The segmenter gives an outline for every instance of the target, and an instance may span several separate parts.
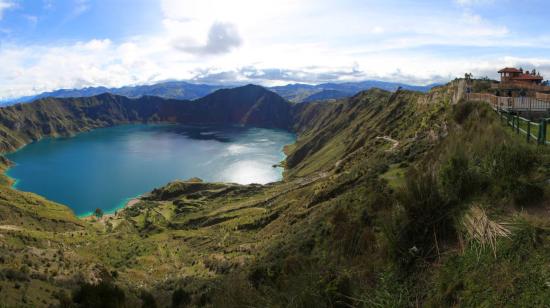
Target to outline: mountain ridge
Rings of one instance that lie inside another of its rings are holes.
[[[271,89],[285,98],[294,103],[309,102],[316,99],[315,95],[323,92],[324,91],[335,91],[340,93],[338,96],[329,98],[337,98],[350,97],[362,91],[368,90],[373,88],[377,88],[392,92],[393,92],[400,88],[406,90],[423,92],[427,92],[434,87],[440,85],[435,83],[424,86],[417,86],[394,82],[388,82],[372,80],[365,80],[367,81],[334,83],[325,83],[314,85],[296,83],[278,87],[272,87]]]
[[[31,103],[21,104],[0,108],[0,152],[12,151],[29,142],[50,136],[65,136],[95,128],[135,122],[164,122],[194,124],[247,125],[269,128],[290,129],[291,107],[288,102],[276,94],[260,86],[249,85],[237,88],[220,90],[195,101],[166,99],[152,96],[144,96],[135,100],[122,96],[106,93],[91,97],[75,98],[43,98]]]
[[[167,81],[149,85],[127,86],[118,88],[96,87],[90,87],[79,89],[60,89],[55,91],[42,93],[35,95],[0,101],[0,106],[18,103],[24,103],[33,101],[37,99],[50,97],[61,98],[87,97],[94,96],[107,92],[131,98],[138,98],[142,96],[156,96],[170,99],[189,100],[194,100],[210,94],[219,89],[240,87],[240,84],[218,85],[201,84],[184,81]],[[277,93],[286,99],[293,102],[298,103],[302,102],[307,97],[326,90],[341,92],[344,96],[351,96],[362,90],[367,90],[374,87],[392,91],[394,91],[400,87],[409,90],[425,92],[438,84],[432,84],[425,86],[416,86],[400,83],[386,82],[370,80],[368,81],[336,83],[324,83],[316,85],[300,84],[289,84],[284,86],[266,87]]]
[[[217,85],[197,84],[184,81],[167,81],[148,85],[126,86],[117,88],[99,87],[89,87],[78,89],[61,89],[49,92],[45,92],[38,94],[4,101],[4,105],[8,104],[23,103],[31,102],[37,99],[50,97],[59,98],[64,98],[87,97],[94,96],[105,93],[110,93],[123,96],[130,98],[138,98],[142,96],[155,96],[172,99],[187,100],[191,100],[203,97],[219,89],[225,88],[225,86]],[[0,106],[3,104],[0,100]]]

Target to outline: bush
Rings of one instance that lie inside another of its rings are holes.
[[[538,184],[530,182],[528,178],[538,163],[536,154],[528,147],[517,144],[500,144],[491,149],[483,161],[483,170],[490,178],[493,184],[495,194],[504,196],[511,197],[516,205],[524,205],[533,203],[539,201],[543,198],[543,190]]]
[[[333,213],[331,218],[332,230],[332,242],[333,250],[346,257],[353,257],[362,255],[375,247],[376,241],[374,233],[368,225],[363,223],[363,219],[351,219],[345,209],[339,208]]]
[[[74,305],[73,305],[70,297],[65,290],[59,290],[59,291],[52,293],[53,297],[59,301],[59,306],[57,307],[64,308],[74,307]]]
[[[451,156],[442,166],[439,172],[439,181],[443,197],[449,202],[459,202],[465,200],[471,195],[476,192],[479,182],[475,173],[471,168],[469,160],[463,151],[459,150],[451,155]]]
[[[123,290],[113,284],[102,282],[100,284],[96,285],[86,283],[82,284],[78,290],[73,295],[73,301],[81,307],[103,307],[108,308],[125,307],[125,294]]]
[[[0,272],[0,278],[5,278],[6,280],[13,281],[18,281],[22,282],[29,281],[28,271],[26,272],[24,271],[8,268],[1,271]]]
[[[190,304],[191,302],[191,294],[181,288],[179,288],[173,292],[172,299],[172,307],[176,308],[177,307],[184,307]]]
[[[157,307],[156,302],[152,294],[146,291],[142,291],[140,295],[140,299],[142,300],[142,307],[145,308],[155,308]]]
[[[248,275],[248,279],[254,288],[258,288],[263,284],[267,282],[271,282],[273,279],[273,271],[271,271],[268,267],[262,266],[257,266],[252,269]]]
[[[453,107],[453,118],[457,123],[462,124],[469,116],[475,108],[476,104],[471,102],[460,102]]]
[[[290,255],[285,258],[283,262],[282,269],[282,273],[286,275],[295,275],[299,273],[304,269],[307,262],[307,261],[303,256],[297,255]]]
[[[447,240],[456,234],[453,221],[458,208],[456,203],[449,202],[444,199],[437,188],[437,178],[432,170],[421,172],[412,168],[408,173],[406,185],[398,194],[398,199],[404,211],[393,221],[394,225],[387,229],[390,248],[390,252],[394,259],[402,269],[410,269],[416,262],[418,258],[427,259],[433,259],[436,255],[436,237],[438,242]]]
[[[324,297],[328,307],[353,307],[353,300],[351,300],[352,291],[351,290],[351,280],[349,276],[344,273],[340,274],[331,273],[323,278],[320,284],[321,289],[321,293]]]
[[[486,172],[495,179],[506,185],[523,175],[528,175],[533,169],[537,160],[536,156],[530,149],[519,144],[509,144],[503,143],[492,148],[486,157],[483,165]]]

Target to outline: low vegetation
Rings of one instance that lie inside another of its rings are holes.
[[[267,185],[243,185],[203,182],[197,179],[173,182],[146,195],[136,204],[113,215],[98,216],[86,222],[74,218],[67,209],[36,196],[0,186],[0,292],[7,305],[26,305],[97,306],[107,299],[112,307],[174,307],[197,306],[227,307],[264,306],[317,307],[498,306],[550,306],[550,227],[548,186],[550,155],[548,148],[527,143],[508,129],[487,105],[462,101],[452,105],[453,85],[435,88],[427,95],[405,91],[395,93],[373,90],[331,103],[312,103],[293,107],[293,128],[298,134],[298,141],[287,148],[285,180]]]

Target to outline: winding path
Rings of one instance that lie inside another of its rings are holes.
[[[393,143],[392,147],[389,149],[385,151],[387,152],[393,151],[399,146],[400,142],[388,136],[379,136],[375,138],[378,139],[382,139]]]

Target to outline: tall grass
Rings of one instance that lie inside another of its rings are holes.
[[[495,222],[489,218],[484,210],[477,206],[472,206],[462,219],[462,225],[464,226],[469,242],[479,244],[479,249],[481,250],[489,247],[492,251],[496,259],[497,245],[497,240],[502,237],[509,238],[512,233],[509,228],[507,228],[505,224]]]

